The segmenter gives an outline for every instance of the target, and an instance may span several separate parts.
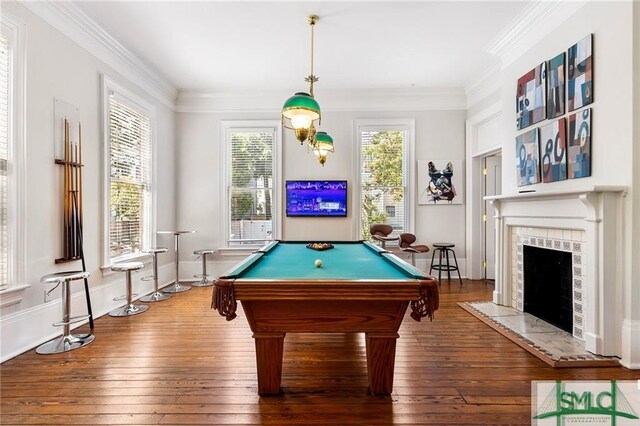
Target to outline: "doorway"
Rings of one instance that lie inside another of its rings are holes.
[[[496,237],[495,231],[494,208],[486,199],[483,203],[483,223],[484,223],[482,235],[483,243],[483,257],[484,261],[483,266],[485,280],[495,280],[495,259]],[[483,196],[501,195],[502,179],[502,153],[500,152],[483,158]]]

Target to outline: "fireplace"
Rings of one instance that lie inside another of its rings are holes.
[[[573,292],[572,255],[568,252],[530,246],[525,246],[523,251],[524,277],[524,311],[533,315],[569,333],[573,333]]]
[[[627,188],[620,186],[588,186],[583,188],[539,191],[520,194],[508,194],[486,197],[494,207],[496,226],[496,281],[493,300],[496,304],[513,307],[524,312],[525,291],[524,284],[524,249],[529,246],[566,252],[571,259],[572,287],[572,336],[584,341],[585,349],[597,355],[620,356],[631,353],[631,338],[622,339],[624,301],[618,296],[622,294],[624,273],[621,260],[625,254],[622,235],[623,201]],[[565,289],[563,298],[567,298]]]

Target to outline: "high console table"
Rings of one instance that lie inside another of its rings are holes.
[[[180,284],[179,277],[179,239],[180,235],[185,234],[195,233],[197,231],[184,231],[171,230],[167,231],[157,231],[158,234],[169,234],[174,235],[175,247],[175,282],[171,285],[163,289],[163,292],[170,293],[178,293],[190,290],[192,286],[188,285],[184,285]]]

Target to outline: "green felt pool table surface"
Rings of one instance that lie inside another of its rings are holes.
[[[345,280],[401,280],[423,278],[423,274],[419,271],[390,254],[367,242],[340,242],[332,243],[333,248],[320,251],[306,248],[307,242],[279,242],[265,247],[264,252],[258,253],[225,275],[245,279],[267,279],[282,280],[293,279],[320,280],[324,279]],[[315,262],[319,258],[323,263],[321,267],[316,267]]]

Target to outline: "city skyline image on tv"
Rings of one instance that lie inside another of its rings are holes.
[[[296,180],[296,181],[286,181],[286,215],[293,217],[347,217],[347,180],[333,181],[322,181]]]

